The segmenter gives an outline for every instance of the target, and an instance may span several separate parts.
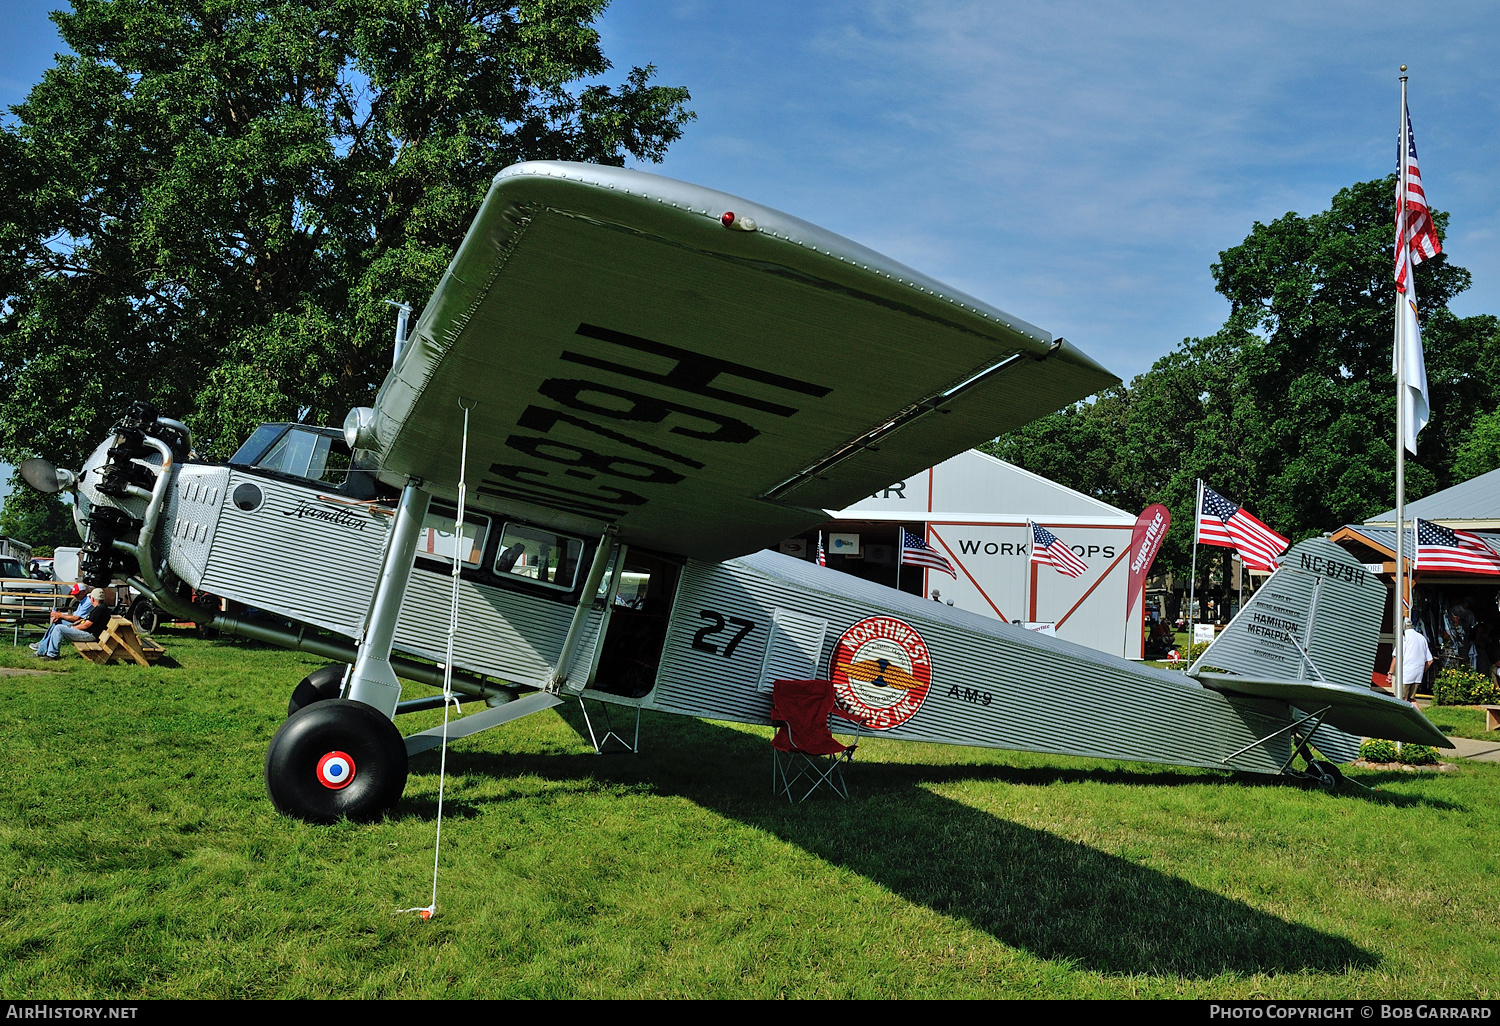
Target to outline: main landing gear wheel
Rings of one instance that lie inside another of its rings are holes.
[[[138,634],[152,634],[160,624],[160,613],[151,600],[144,597],[137,598],[130,608],[129,615],[133,626]]]
[[[316,702],[340,698],[344,676],[348,668],[347,664],[333,664],[310,673],[297,685],[289,699],[287,715],[290,716],[303,708]]]
[[[395,725],[375,708],[353,700],[331,699],[307,705],[289,717],[275,734],[265,759],[265,779],[272,802],[279,812],[314,823],[331,823],[345,817],[358,821],[374,820],[394,806],[402,794],[409,769],[405,743]]]

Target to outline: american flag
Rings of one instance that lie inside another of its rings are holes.
[[[1415,569],[1426,572],[1447,571],[1500,576],[1500,558],[1481,537],[1471,532],[1446,528],[1418,518],[1415,522],[1417,546]]]
[[[1401,164],[1398,151],[1398,175],[1396,205],[1397,242],[1395,260],[1395,273],[1398,292],[1405,292],[1410,268],[1443,252],[1423,189],[1409,111],[1403,109],[1406,125],[1405,202],[1403,207],[1402,199]]]
[[[1400,396],[1398,421],[1402,426],[1402,444],[1414,454],[1417,450],[1416,437],[1430,419],[1430,402],[1416,304],[1416,291],[1410,270],[1419,263],[1440,253],[1441,248],[1422,185],[1409,113],[1405,104],[1403,87],[1403,122],[1406,151],[1398,150],[1398,175],[1396,201],[1395,275],[1397,292],[1396,329],[1393,356],[1393,374],[1406,383]]]
[[[819,534],[817,552],[817,562],[819,566],[826,567],[827,565],[826,553],[824,547],[821,531]]]
[[[1076,578],[1088,570],[1088,565],[1054,534],[1037,524],[1031,522],[1032,542],[1030,562],[1051,566],[1060,574]]]
[[[1276,569],[1280,554],[1288,547],[1289,541],[1265,525],[1249,513],[1200,482],[1201,492],[1200,506],[1196,522],[1197,542],[1236,549],[1247,568],[1270,572]]]
[[[901,564],[919,566],[939,570],[948,574],[956,579],[956,573],[947,559],[927,546],[925,542],[911,534],[903,528],[901,532]]]

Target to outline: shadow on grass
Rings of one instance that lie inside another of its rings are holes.
[[[930,792],[924,784],[981,779],[1028,785],[1109,779],[1166,786],[1203,783],[1191,774],[969,765],[855,764],[852,800],[815,799],[798,807],[771,798],[769,748],[764,740],[733,729],[687,718],[651,717],[643,726],[643,756],[531,755],[449,752],[450,770],[498,775],[530,775],[553,781],[595,780],[602,786],[648,786],[657,793],[680,796],[725,817],[766,831],[829,863],[853,871],[912,902],[968,923],[1007,945],[1093,971],[1205,978],[1227,973],[1333,972],[1373,967],[1381,960],[1349,940],[1282,919],[1118,856],[989,814]],[[433,802],[403,802],[396,814],[431,816]],[[435,755],[414,758],[413,773],[436,773]],[[445,807],[445,814],[474,815],[474,807],[506,799]]]

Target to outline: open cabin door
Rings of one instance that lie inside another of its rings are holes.
[[[626,698],[644,698],[654,687],[669,624],[672,605],[681,571],[681,560],[626,547],[617,573],[597,662],[589,690]]]

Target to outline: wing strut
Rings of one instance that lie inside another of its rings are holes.
[[[372,706],[393,719],[402,688],[390,663],[391,649],[403,599],[412,573],[417,544],[431,496],[412,480],[403,490],[358,654],[350,678],[348,697]]]

